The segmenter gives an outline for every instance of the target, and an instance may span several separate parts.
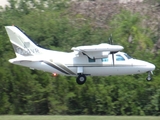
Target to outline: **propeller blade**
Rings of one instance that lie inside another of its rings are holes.
[[[112,33],[110,36],[111,40],[111,44],[113,44]]]
[[[112,55],[113,65],[114,67],[114,54],[112,52]]]
[[[113,44],[112,34],[111,34],[108,40],[109,44],[113,45],[111,44]]]
[[[108,43],[111,44],[111,41],[109,36],[108,41]]]

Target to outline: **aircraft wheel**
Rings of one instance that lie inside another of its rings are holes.
[[[81,74],[77,77],[76,82],[80,85],[81,85],[85,83],[86,81],[86,76],[83,74]]]
[[[149,75],[146,79],[147,81],[151,81],[152,79],[151,75],[150,77]]]
[[[151,72],[148,72],[148,75],[146,79],[147,81],[151,81],[152,79]]]

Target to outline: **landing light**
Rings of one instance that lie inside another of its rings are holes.
[[[53,73],[52,75],[53,77],[57,77],[58,76],[57,73]]]

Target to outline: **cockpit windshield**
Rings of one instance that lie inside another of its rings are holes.
[[[132,59],[132,57],[125,53],[124,55],[129,59]]]

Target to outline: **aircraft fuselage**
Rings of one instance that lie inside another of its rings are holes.
[[[38,56],[34,56],[28,57],[28,59],[27,61],[25,56],[25,60],[20,59],[20,60],[13,59],[9,61],[12,62],[10,63],[17,64],[23,66],[30,67],[28,68],[40,70],[52,73],[60,74],[64,75],[75,76],[79,73],[82,73],[86,75],[95,76],[102,76],[119,75],[123,75],[138,74],[147,72],[151,71],[155,69],[155,66],[152,64],[151,63],[140,60],[134,59],[130,57],[125,53],[121,52],[114,54],[114,65],[113,63],[112,56],[110,55],[107,56],[109,57],[97,59],[91,59],[88,57],[84,55],[79,55],[73,52],[71,53],[59,52],[55,52],[55,50],[52,54],[51,50],[49,53],[50,55],[47,54]]]

